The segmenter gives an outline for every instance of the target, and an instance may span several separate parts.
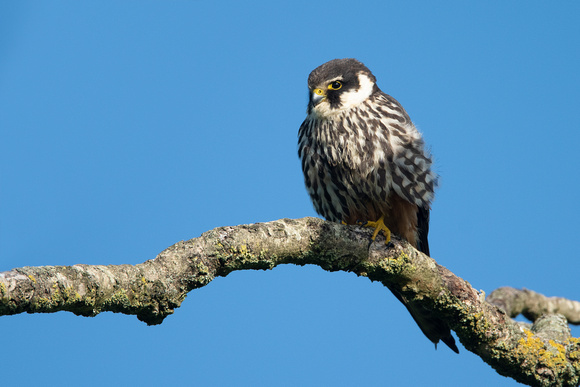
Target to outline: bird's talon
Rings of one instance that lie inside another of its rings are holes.
[[[367,221],[364,225],[363,223],[363,227],[370,227],[375,228],[374,232],[371,239],[374,241],[379,233],[380,232],[382,231],[385,236],[386,240],[384,243],[389,244],[391,240],[391,232],[386,226],[384,223],[384,216],[381,216],[376,222],[374,221]]]

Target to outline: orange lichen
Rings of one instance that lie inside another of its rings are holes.
[[[529,329],[524,329],[525,336],[520,339],[515,353],[519,356],[522,363],[532,364],[536,363],[535,369],[538,370],[545,368],[550,370],[555,375],[562,375],[567,373],[569,365],[566,354],[566,350],[565,346],[554,341],[550,340],[546,343],[536,336]]]

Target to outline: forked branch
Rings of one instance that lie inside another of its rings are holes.
[[[536,308],[515,306],[525,302],[525,295],[499,297],[494,293],[492,300],[511,314],[523,313],[537,320],[529,327],[515,322],[501,309],[485,300],[483,294],[472,288],[469,284],[395,236],[389,248],[383,243],[369,243],[369,229],[330,223],[314,217],[295,220],[286,219],[265,223],[216,228],[192,240],[179,242],[160,253],[156,258],[137,265],[91,265],[24,267],[0,273],[0,315],[23,313],[47,313],[65,310],[84,316],[94,316],[103,311],[133,314],[148,324],[159,324],[180,305],[189,291],[206,285],[213,279],[236,270],[271,269],[280,264],[317,265],[328,271],[348,271],[381,283],[402,293],[407,299],[429,309],[448,322],[466,349],[478,355],[499,373],[526,384],[541,386],[577,386],[580,382],[580,339],[571,337],[565,316],[573,323],[578,323],[578,303],[561,299],[548,303],[529,301],[545,306]]]

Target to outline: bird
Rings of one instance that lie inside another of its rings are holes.
[[[391,240],[391,232],[400,236],[421,252],[430,255],[428,241],[430,209],[438,179],[432,167],[433,161],[421,135],[402,106],[396,99],[381,91],[373,74],[364,64],[353,58],[331,60],[314,69],[308,77],[309,98],[306,117],[298,131],[298,154],[301,162],[306,188],[317,213],[329,221],[350,225],[361,224],[375,229],[371,242],[375,240],[379,232],[383,232],[387,243]],[[410,303],[400,292],[391,289],[398,300],[404,304],[427,338],[436,345],[441,340],[454,352],[459,353],[448,324],[435,316],[427,309]]]

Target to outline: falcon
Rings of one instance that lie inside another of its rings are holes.
[[[437,184],[437,175],[433,172],[431,156],[426,149],[421,135],[397,100],[381,91],[376,83],[376,78],[367,67],[356,59],[334,59],[313,70],[308,77],[309,99],[306,118],[299,129],[299,153],[305,180],[305,184],[316,211],[327,220],[349,225],[360,224],[374,228],[373,241],[381,230],[389,243],[392,232],[402,237],[423,253],[429,255],[428,236],[430,205],[434,197],[434,190]],[[406,307],[425,335],[436,345],[441,340],[454,351],[459,353],[447,323],[435,317],[428,310],[409,303],[401,293],[392,292]]]

